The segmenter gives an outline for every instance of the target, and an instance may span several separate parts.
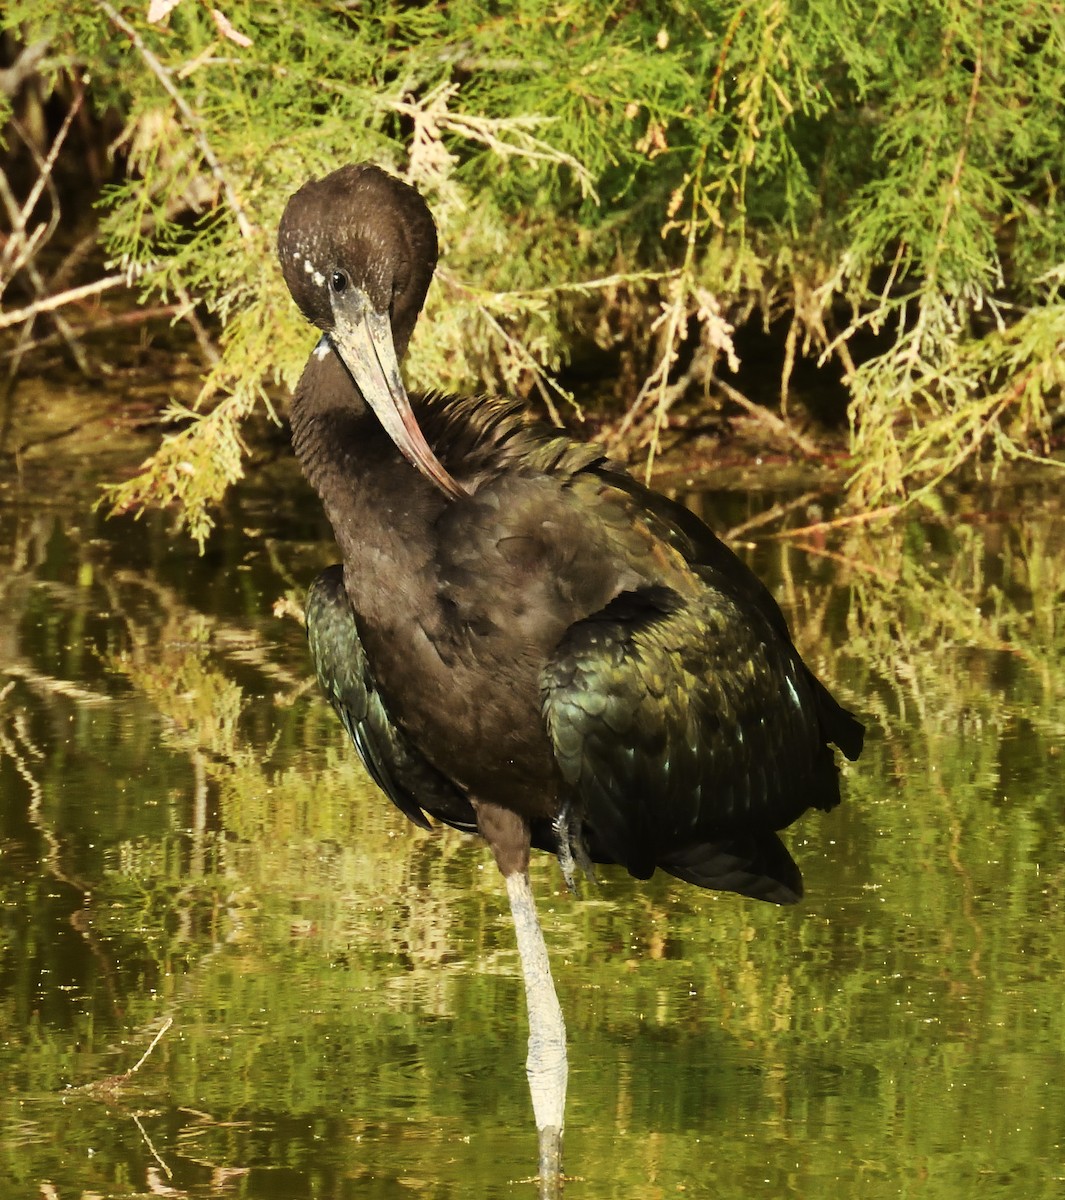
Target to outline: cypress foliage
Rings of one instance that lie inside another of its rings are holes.
[[[736,376],[735,327],[753,314],[787,325],[778,401],[788,422],[789,377],[800,354],[836,363],[849,389],[855,503],[890,507],[925,495],[962,465],[1048,457],[1065,374],[1065,222],[1062,211],[1065,18],[1059,5],[1017,0],[941,0],[916,8],[886,0],[708,0],[647,6],[601,1],[572,5],[255,0],[179,0],[150,24],[147,0],[14,0],[2,18],[26,42],[49,39],[48,71],[84,73],[93,104],[123,114],[122,179],[104,194],[100,233],[113,264],[143,296],[205,306],[221,323],[221,352],[193,409],[172,408],[186,423],[111,500],[122,507],[178,502],[190,532],[202,541],[211,527],[211,508],[242,469],[241,426],[279,384],[293,384],[310,347],[274,264],[273,237],[285,198],[309,176],[370,157],[423,189],[441,225],[442,266],[407,367],[414,387],[535,389],[552,412],[568,397],[557,374],[579,345],[624,346],[637,369],[620,378],[613,433],[652,457],[672,405],[693,389],[711,404]]]

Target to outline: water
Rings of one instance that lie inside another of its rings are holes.
[[[333,553],[317,507],[284,459],[230,501],[205,558],[171,532],[167,516],[109,522],[90,513],[92,471],[60,485],[42,471],[0,487],[0,1196],[7,1197],[532,1197],[536,1142],[524,1075],[524,1005],[502,880],[474,839],[416,831],[373,790],[313,687],[301,629],[273,604],[296,597]],[[783,604],[809,659],[871,726],[866,755],[846,773],[844,806],[831,815],[812,814],[786,836],[807,877],[807,901],[789,910],[695,890],[663,876],[643,885],[607,870],[599,891],[576,902],[562,891],[556,866],[541,855],[532,873],[571,1039],[567,1197],[1031,1197],[1061,1196],[1065,1181],[1065,1017],[1063,1007],[1062,747],[1065,743],[1065,538],[1061,499],[1020,483],[1003,492],[950,496],[943,516],[875,533],[856,525],[834,536],[757,543],[750,555]],[[736,523],[779,497],[704,496],[721,523]]]

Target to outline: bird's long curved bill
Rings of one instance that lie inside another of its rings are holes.
[[[467,494],[440,462],[426,440],[417,422],[401,377],[389,320],[387,313],[378,313],[363,296],[363,304],[344,305],[340,312],[335,310],[335,324],[330,336],[337,352],[392,441],[414,467],[454,500]]]

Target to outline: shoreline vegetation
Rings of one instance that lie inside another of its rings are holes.
[[[441,266],[406,367],[414,388],[509,390],[645,471],[677,450],[768,454],[841,474],[851,521],[931,503],[945,480],[1022,461],[1059,471],[1065,427],[1065,228],[1060,100],[1065,79],[1065,7],[1012,0],[946,3],[924,11],[777,0],[641,6],[437,5],[171,0],[18,0],[5,8],[0,56],[0,193],[5,235],[0,247],[0,453],[7,453],[25,376],[74,371],[96,381],[136,364],[167,397],[152,453],[136,476],[107,489],[107,503],[121,512],[167,505],[202,546],[222,495],[243,474],[253,427],[283,410],[313,341],[285,293],[272,245],[284,200],[306,179],[349,161],[373,158],[424,192],[441,228]]]

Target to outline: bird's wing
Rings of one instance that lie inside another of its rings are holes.
[[[829,809],[839,802],[838,773],[820,729],[816,696],[793,646],[748,606],[709,586],[685,599],[668,587],[650,586],[624,592],[596,613],[570,626],[541,674],[542,711],[561,775],[574,793],[594,846],[642,879],[659,866],[691,882],[781,902],[797,899],[802,887],[798,871],[775,834],[810,807]]]
[[[310,586],[306,603],[307,633],[317,677],[324,693],[349,734],[369,774],[394,803],[415,825],[431,828],[425,812],[465,832],[476,832],[476,818],[468,801],[408,740],[401,729],[392,721],[384,701],[376,687],[344,585],[342,566],[336,565],[325,570]]]
[[[617,491],[627,496],[656,535],[679,552],[695,573],[710,586],[732,595],[743,607],[755,609],[774,631],[791,644],[791,635],[785,618],[772,594],[752,570],[692,512],[680,503],[650,489],[624,472],[607,464],[595,467],[595,473]],[[864,740],[864,726],[848,711],[842,707],[796,653],[799,671],[813,693],[818,717],[824,738],[838,746],[845,756],[853,762],[860,756]]]

